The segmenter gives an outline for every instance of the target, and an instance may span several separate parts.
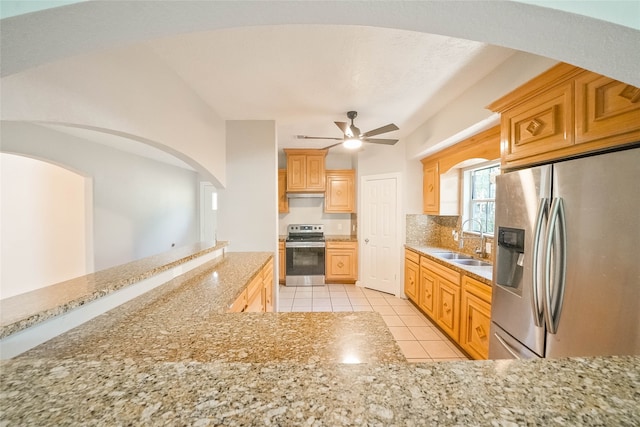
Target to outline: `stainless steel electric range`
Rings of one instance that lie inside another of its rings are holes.
[[[286,256],[286,286],[320,286],[325,284],[325,249],[324,226],[321,224],[292,224],[288,226],[288,234],[285,242]]]

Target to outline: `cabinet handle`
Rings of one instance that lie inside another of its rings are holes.
[[[340,269],[341,268],[345,265],[344,264],[341,260],[340,263],[339,261],[337,265]]]
[[[429,184],[428,191],[431,192],[432,192],[434,188],[433,185],[434,184]]]
[[[484,339],[487,336],[483,327],[481,325],[475,328],[477,334],[480,339]]]
[[[452,310],[448,307],[450,306],[446,303],[444,303],[443,306],[445,310],[445,312],[449,313]]]

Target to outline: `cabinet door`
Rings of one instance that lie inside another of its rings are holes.
[[[418,296],[419,270],[418,264],[406,258],[405,257],[404,286],[404,291],[407,296],[412,300],[417,303],[419,302]]]
[[[337,281],[345,283],[351,283],[357,281],[357,242],[328,242],[326,252],[326,271],[325,273],[327,281]]]
[[[237,312],[235,313],[243,312],[246,310],[247,306],[247,294],[245,289],[229,308],[229,312]]]
[[[351,213],[355,212],[355,171],[351,170],[343,170],[335,171],[327,171],[326,176],[325,213]]]
[[[436,296],[437,305],[436,310],[436,321],[441,328],[454,340],[459,342],[459,331],[460,289],[459,285],[449,281],[441,277],[437,277]]]
[[[270,260],[268,264],[263,268],[262,273],[263,292],[262,295],[262,305],[265,312],[272,312],[273,310],[273,260]]]
[[[420,282],[419,306],[427,315],[433,319],[435,318],[435,300],[436,276],[431,271],[421,266],[420,269]]]
[[[609,140],[613,143],[622,142],[632,142],[640,139],[640,89],[636,87],[593,73],[586,73],[576,78],[576,143],[583,143],[598,140]]]
[[[488,355],[489,339],[489,332],[491,320],[491,305],[487,302],[468,292],[464,292],[462,302],[461,332],[460,343],[465,350],[476,359],[487,359]]]
[[[252,280],[247,288],[247,305],[246,312],[264,312],[263,304],[262,293],[264,287],[263,284],[262,272],[261,272]]]
[[[438,162],[423,166],[423,212],[427,214],[439,214],[439,173]]]
[[[288,199],[286,195],[287,177],[287,173],[285,169],[278,169],[278,209],[279,213],[285,213],[289,212],[289,208]]]
[[[325,154],[321,155],[306,155],[306,189],[310,191],[325,191]]]
[[[307,189],[306,175],[307,171],[307,156],[302,154],[287,154],[287,182],[286,191],[303,191]]]
[[[531,158],[531,161],[540,161],[555,158],[553,151],[572,146],[574,142],[573,123],[573,82],[568,82],[538,95],[510,110],[503,112],[501,116],[501,126],[502,138],[508,141],[503,146],[502,158],[507,163],[526,158]]]
[[[284,283],[286,279],[286,260],[285,243],[281,241],[280,243],[279,241],[279,281],[280,283]]]

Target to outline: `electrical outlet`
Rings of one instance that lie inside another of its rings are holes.
[[[491,254],[492,248],[492,244],[490,242],[486,242],[485,245],[485,250],[487,254]]]
[[[338,231],[342,231],[343,225],[342,227],[342,223],[338,223],[337,227],[338,229]]]

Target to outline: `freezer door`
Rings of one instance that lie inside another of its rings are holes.
[[[640,354],[640,148],[562,162],[554,165],[553,182],[554,199],[562,199],[566,218],[566,273],[563,304],[559,313],[552,313],[557,324],[557,333],[547,335],[546,357]],[[552,289],[551,295],[561,295],[558,289]],[[550,283],[560,283],[553,279]]]
[[[541,240],[535,241],[536,229],[545,226],[538,219],[545,220],[539,216],[539,208],[546,210],[551,193],[551,166],[544,166],[505,174],[497,176],[496,203],[496,243],[500,238],[501,229],[505,234],[503,241],[517,243],[523,237],[522,249],[515,251],[506,246],[496,245],[496,258],[493,275],[494,279],[492,301],[492,321],[522,344],[540,356],[544,356],[544,344],[545,334],[544,323],[540,321],[536,323],[535,317],[540,317],[541,308],[535,311],[534,306],[541,306],[534,301],[534,271],[533,260],[535,245]],[[492,358],[493,352],[490,344],[489,357]]]
[[[530,359],[541,358],[512,337],[501,328],[494,323],[491,324],[490,343],[490,360],[505,359]]]

